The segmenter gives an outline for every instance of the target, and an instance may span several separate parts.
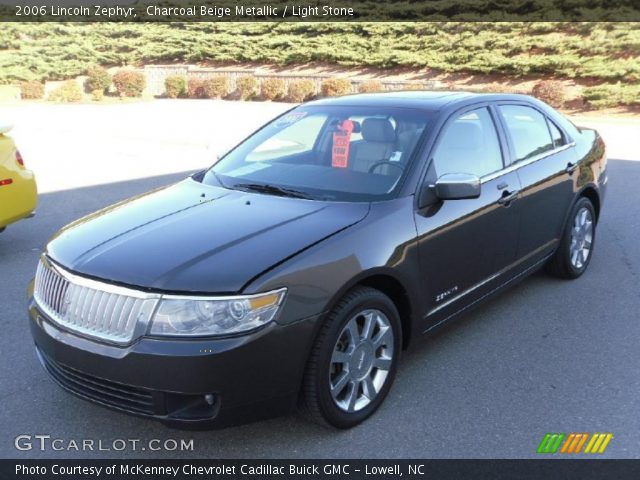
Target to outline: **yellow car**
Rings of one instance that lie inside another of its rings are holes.
[[[37,187],[33,172],[25,168],[23,160],[12,138],[7,135],[12,126],[5,124],[0,124],[0,232],[4,230],[6,226],[19,220],[33,215],[37,204]]]

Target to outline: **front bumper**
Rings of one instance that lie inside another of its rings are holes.
[[[29,307],[30,325],[39,358],[46,370],[57,383],[67,390],[90,401],[131,414],[157,419],[169,426],[181,428],[215,428],[267,418],[287,413],[295,408],[305,364],[315,329],[316,317],[303,320],[285,326],[273,323],[256,332],[241,336],[215,339],[162,339],[142,338],[130,346],[120,347],[99,343],[62,330],[48,320],[31,298]]]

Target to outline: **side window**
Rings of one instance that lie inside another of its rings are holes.
[[[516,161],[526,160],[540,154],[554,149],[552,139],[547,126],[546,118],[538,111],[530,107],[515,105],[501,105],[499,109],[505,120],[506,126],[512,140],[515,151]]]
[[[447,173],[463,173],[474,174],[481,177],[499,170],[503,167],[501,150],[494,123],[487,108],[481,108],[462,114],[447,125],[433,157],[433,163],[437,177]]]
[[[555,124],[548,119],[549,130],[550,128],[552,139],[554,149],[566,144],[564,136]]]

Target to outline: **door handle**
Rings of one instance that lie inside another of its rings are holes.
[[[514,201],[517,198],[519,194],[519,190],[515,190],[511,192],[507,191],[504,191],[502,196],[499,198],[497,202],[501,205],[505,206],[509,206],[513,200]]]
[[[564,171],[570,175],[578,168],[578,163],[569,162],[566,167]]]

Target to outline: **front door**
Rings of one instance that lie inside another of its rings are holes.
[[[495,119],[487,106],[455,114],[444,127],[434,149],[426,180],[431,184],[445,173],[463,173],[477,175],[481,180],[480,198],[440,201],[416,212],[419,252],[428,312],[425,317],[424,330],[441,322],[483,295],[500,273],[515,261],[519,226],[518,194],[520,186],[517,174],[504,172],[503,144],[498,136]]]

